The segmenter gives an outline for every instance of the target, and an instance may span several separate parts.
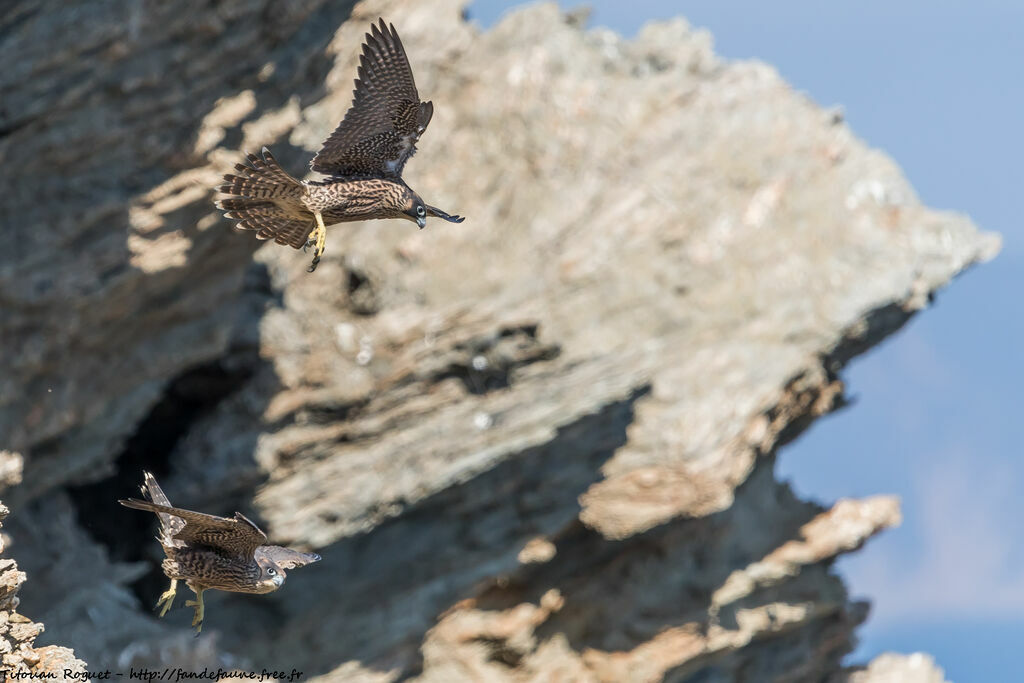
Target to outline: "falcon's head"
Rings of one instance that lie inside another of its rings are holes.
[[[402,186],[399,192],[394,194],[391,198],[394,203],[389,207],[394,217],[403,218],[415,222],[422,230],[426,225],[427,216],[437,217],[453,223],[460,223],[465,219],[457,215],[451,215],[435,207],[425,204],[418,195],[407,187]]]
[[[284,547],[271,545],[257,547],[253,557],[262,572],[257,583],[261,593],[276,591],[284,582],[287,575],[285,570],[303,566],[321,560],[320,556],[315,553],[306,553]]]
[[[256,561],[261,571],[260,577],[257,581],[258,593],[267,593],[275,591],[283,585],[286,577],[286,572],[270,558],[257,556]]]
[[[426,219],[428,214],[427,207],[421,198],[411,190],[404,187],[395,210],[399,211],[397,216],[417,223],[418,227],[422,229],[426,226]]]

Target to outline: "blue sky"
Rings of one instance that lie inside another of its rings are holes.
[[[779,456],[779,471],[804,496],[827,502],[844,497],[896,492],[903,500],[904,523],[838,564],[854,595],[871,598],[874,607],[854,659],[863,660],[886,650],[931,652],[952,680],[961,683],[1014,679],[1020,670],[1017,651],[1024,640],[1024,528],[1024,464],[1018,456],[1021,439],[1022,322],[1018,302],[1024,287],[1024,233],[1017,201],[1024,176],[1024,115],[1024,4],[1015,0],[917,0],[822,3],[818,0],[743,1],[591,0],[591,25],[602,25],[631,37],[644,22],[679,14],[713,33],[717,53],[729,59],[757,58],[775,66],[786,80],[824,106],[841,105],[855,134],[897,160],[926,205],[967,213],[981,228],[1003,233],[1004,248],[997,260],[968,272],[895,337],[855,362],[843,373],[855,406],[822,420]],[[471,18],[488,27],[518,1],[477,0],[470,5]]]

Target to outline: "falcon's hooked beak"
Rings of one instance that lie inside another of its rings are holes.
[[[435,207],[427,205],[426,207],[428,215],[441,218],[447,221],[455,223],[462,223],[466,218],[456,215],[451,215]]]

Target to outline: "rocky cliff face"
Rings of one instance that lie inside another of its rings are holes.
[[[35,640],[45,630],[42,624],[33,622],[18,611],[20,600],[18,593],[26,580],[26,573],[19,571],[15,560],[0,557],[0,669],[5,675],[5,680],[14,677],[43,679],[48,678],[62,679],[86,672],[86,663],[76,659],[71,649],[55,645],[35,647]],[[11,540],[5,534],[0,534],[0,554]],[[4,521],[9,513],[8,508],[0,503],[0,524]]]
[[[79,7],[20,2],[0,20],[0,59],[20,66],[1,73],[0,158],[13,173],[0,212],[13,247],[0,253],[1,331],[17,350],[0,358],[0,435],[25,461],[23,482],[5,494],[18,509],[18,555],[38,590],[25,598],[49,624],[49,635],[96,667],[165,664],[297,668],[326,680],[769,680],[875,680],[901,667],[941,678],[924,659],[884,660],[855,675],[840,666],[868,606],[851,601],[829,564],[899,519],[897,501],[882,497],[823,507],[799,500],[771,472],[778,449],[817,417],[844,404],[840,370],[848,360],[896,330],[960,270],[995,253],[999,242],[960,217],[923,208],[893,162],[857,141],[836,112],[824,111],[794,92],[764,64],[721,62],[708,36],[679,21],[649,26],[634,41],[583,28],[549,4],[521,10],[486,34],[460,19],[460,1],[336,3],[106,3]],[[234,235],[212,206],[210,189],[244,152],[266,145],[296,174],[348,107],[361,33],[380,14],[397,25],[410,55],[421,95],[435,102],[435,116],[405,179],[429,202],[469,217],[417,231],[395,221],[331,228],[324,263],[309,276],[304,254]],[[275,541],[317,549],[324,561],[292,574],[281,592],[261,597],[210,594],[204,638],[191,640],[184,609],[157,622],[146,609],[162,590],[151,520],[115,506],[138,485],[143,467],[156,471],[174,502],[213,512],[254,514]],[[56,46],[44,39],[58,29],[74,38]]]

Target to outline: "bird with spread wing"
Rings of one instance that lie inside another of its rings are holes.
[[[247,154],[249,165],[236,164],[236,173],[225,175],[220,192],[231,196],[218,201],[227,218],[236,220],[238,229],[256,231],[257,237],[297,248],[313,247],[315,253],[308,272],[314,271],[325,249],[326,224],[382,218],[400,218],[414,221],[422,229],[429,215],[458,223],[465,219],[426,204],[400,177],[407,160],[416,152],[416,144],[434,114],[432,102],[421,102],[403,45],[395,29],[380,19],[365,36],[351,108],[310,164],[312,170],[330,176],[326,181],[300,181],[285,172],[265,146],[261,155]]]
[[[284,583],[287,570],[321,560],[319,555],[266,544],[267,536],[258,526],[237,511],[232,519],[173,507],[151,473],[145,471],[142,492],[149,500],[127,499],[118,501],[125,507],[157,513],[161,526],[159,539],[166,555],[161,567],[171,582],[170,588],[162,594],[156,606],[162,618],[175,599],[178,581],[183,581],[196,594],[196,600],[184,603],[196,609],[192,624],[200,634],[204,618],[203,591],[213,589],[231,592],[261,594],[275,591]]]

